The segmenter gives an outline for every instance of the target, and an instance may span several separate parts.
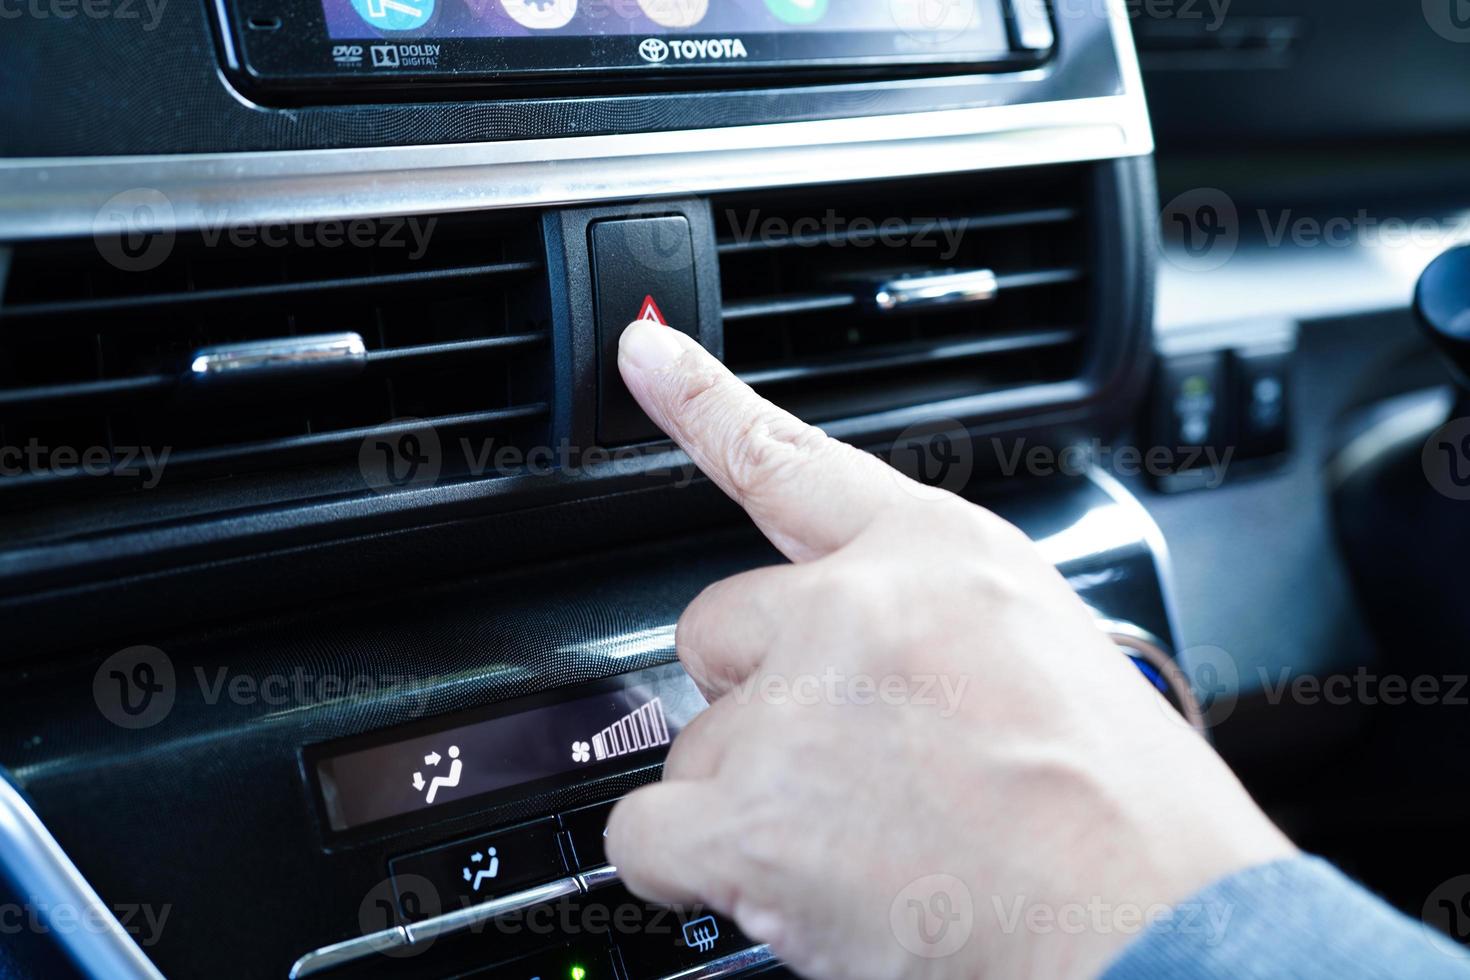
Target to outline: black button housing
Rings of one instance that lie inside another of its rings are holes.
[[[588,897],[609,905],[608,920],[629,980],[656,980],[749,948],[755,944],[728,921],[701,907],[663,906],[643,902],[621,885],[612,885],[594,892]]]
[[[613,446],[659,439],[662,434],[641,410],[627,390],[617,368],[618,340],[629,322],[645,317],[650,297],[666,324],[696,338],[699,334],[699,306],[695,267],[695,256],[690,221],[681,214],[656,217],[596,221],[589,227],[589,245],[594,282],[594,296],[598,343],[598,387],[597,436],[600,445]]]
[[[610,801],[561,814],[561,823],[568,836],[572,846],[572,852],[568,857],[569,862],[580,871],[608,864],[605,848],[605,834],[608,818],[616,801]]]
[[[1171,357],[1160,361],[1155,392],[1153,437],[1155,445],[1174,451],[1191,447],[1219,446],[1224,443],[1229,412],[1228,394],[1225,382],[1225,361],[1223,352],[1212,351]]]
[[[1285,451],[1288,446],[1288,372],[1291,350],[1278,347],[1240,349],[1234,352],[1235,398],[1239,452],[1244,457],[1270,456]]]
[[[439,911],[448,912],[473,905],[527,887],[567,875],[557,840],[556,818],[547,818],[513,828],[464,840],[395,859],[389,863],[401,909],[407,919],[422,917],[417,904],[404,902],[402,879],[410,875],[426,878],[437,891]]]

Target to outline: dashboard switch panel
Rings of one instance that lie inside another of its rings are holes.
[[[564,875],[555,818],[547,818],[495,833],[460,841],[396,859],[391,862],[391,870],[405,918],[419,918],[424,911],[403,900],[404,880],[409,876],[417,876],[427,880],[437,891],[438,906],[445,911],[477,904],[528,886]]]
[[[617,369],[618,341],[625,326],[638,319],[651,319],[698,338],[699,313],[691,223],[682,215],[595,222],[590,229],[590,248],[593,267],[598,345],[598,440],[605,447],[657,439],[661,435],[627,391]]]
[[[561,822],[571,841],[572,854],[569,858],[578,870],[584,870],[605,865],[607,861],[605,846],[605,836],[608,819],[616,801],[581,808],[561,815]]]

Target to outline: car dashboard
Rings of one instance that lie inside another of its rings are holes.
[[[707,584],[781,558],[632,403],[615,370],[618,334],[633,319],[653,319],[691,335],[763,396],[912,475],[993,509],[1027,532],[1159,690],[1204,728],[1197,680],[1180,673],[1184,636],[1173,562],[1151,509],[1196,528],[1183,483],[1122,475],[1113,443],[1154,422],[1162,359],[1293,350],[1293,330],[1155,333],[1155,271],[1161,245],[1153,134],[1128,11],[1120,4],[961,3],[961,27],[868,14],[802,3],[640,3],[619,14],[566,0],[524,4],[227,0],[17,20],[0,41],[0,315],[0,699],[0,882],[48,923],[0,947],[0,976],[713,978],[783,970],[769,952],[705,910],[649,907],[622,887],[600,844],[609,802],[658,777],[662,753],[703,702],[674,660],[674,622]],[[1162,284],[1172,309],[1197,310],[1176,273]],[[1279,456],[1269,437],[1247,455]],[[594,13],[624,20],[578,29]],[[1186,430],[1171,445],[1210,443]]]

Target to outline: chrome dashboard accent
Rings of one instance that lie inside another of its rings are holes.
[[[400,926],[386,930],[358,937],[315,950],[299,958],[292,966],[288,976],[290,980],[299,980],[376,954],[408,945],[409,941],[405,928]]]
[[[985,303],[994,299],[999,291],[995,273],[987,268],[954,272],[922,273],[881,280],[866,298],[879,311],[886,314],[901,313]]]
[[[45,900],[44,916],[68,908],[74,918],[70,927],[54,926],[49,930],[83,975],[118,980],[163,980],[162,975],[67,855],[16,787],[0,772],[0,868],[15,893],[32,901]]]
[[[392,949],[432,941],[447,935],[469,929],[500,916],[522,911],[547,902],[592,890],[619,880],[615,866],[605,865],[587,871],[414,923],[332,944],[305,954],[294,963],[289,974],[289,980],[297,980]]]
[[[618,882],[620,878],[617,867],[610,865],[604,865],[578,874],[574,877],[584,893],[600,887]]]
[[[756,967],[774,963],[777,958],[767,945],[759,945],[750,948],[663,978],[663,980],[719,980],[719,978],[728,977]]]
[[[1153,147],[1142,108],[1129,96],[1063,102],[665,133],[559,138],[516,142],[271,153],[5,161],[0,168],[0,240],[90,235],[111,198],[139,188],[160,193],[170,207],[157,209],[145,230],[161,231],[381,217],[500,208],[569,205],[579,203],[1073,162],[1147,154]]]
[[[575,877],[568,877],[530,888],[479,904],[410,924],[405,927],[410,945],[425,942],[473,927],[503,915],[524,910],[546,902],[581,893],[583,890]]]
[[[1095,464],[1086,471],[1086,478],[1113,501],[1123,515],[1130,519],[1152,556],[1159,581],[1160,593],[1168,626],[1168,635],[1161,638],[1168,648],[1176,652],[1181,650],[1178,630],[1180,622],[1174,588],[1172,559],[1168,545],[1162,531],[1153,517],[1139,500],[1110,473]]]
[[[361,372],[368,362],[364,339],[355,332],[340,333],[262,340],[203,348],[193,353],[186,374],[193,383],[229,383],[279,379],[292,376],[352,375]]]
[[[143,230],[165,231],[568,204],[1062,163],[1145,155],[1153,151],[1153,139],[1123,0],[1105,0],[1123,84],[1120,94],[1032,104],[996,105],[926,112],[650,133],[359,149],[77,158],[21,158],[0,161],[0,241],[89,235],[102,228],[105,207],[120,193],[143,190],[160,195]]]

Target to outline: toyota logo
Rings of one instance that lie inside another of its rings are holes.
[[[669,45],[660,38],[646,38],[639,44],[638,53],[644,60],[653,63],[665,62],[669,55]]]

